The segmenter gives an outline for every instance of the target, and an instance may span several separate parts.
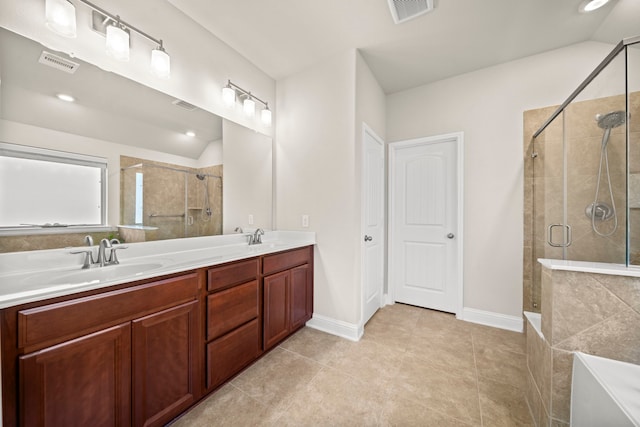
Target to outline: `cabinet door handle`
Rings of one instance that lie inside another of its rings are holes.
[[[368,235],[365,235],[364,237],[364,241],[366,242],[374,240],[373,239],[373,237]]]

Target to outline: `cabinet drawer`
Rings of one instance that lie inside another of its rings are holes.
[[[210,340],[218,337],[259,316],[259,288],[258,283],[255,279],[254,281],[212,294],[207,297],[207,339]]]
[[[248,282],[257,278],[258,272],[258,258],[235,263],[223,266],[212,268],[208,270],[208,290],[212,291]]]
[[[198,282],[196,273],[186,275],[119,290],[24,310],[18,311],[18,347],[23,348],[44,344],[49,345],[57,342],[61,342],[148,314],[150,310],[155,312],[196,298],[198,294]]]
[[[258,357],[260,350],[260,331],[258,318],[212,342],[207,345],[207,388],[216,387],[239,371]]]
[[[282,253],[265,256],[263,260],[263,274],[269,274],[291,268],[309,262],[311,258],[312,246],[302,248]]]

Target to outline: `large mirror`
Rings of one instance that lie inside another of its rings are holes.
[[[106,224],[110,226],[123,225],[134,232],[131,239],[151,240],[231,233],[238,227],[255,227],[272,228],[272,143],[270,138],[184,102],[65,54],[53,51],[34,41],[0,27],[0,142],[105,158],[107,162]],[[71,95],[76,101],[67,103],[58,98],[59,94]]]

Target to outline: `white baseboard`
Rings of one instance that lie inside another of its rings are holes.
[[[353,341],[359,341],[363,334],[364,328],[360,326],[339,320],[334,319],[320,315],[314,313],[312,319],[307,322],[306,326]]]
[[[456,316],[459,319],[470,322],[517,332],[523,332],[523,317],[512,316],[465,307],[464,307],[461,313]]]

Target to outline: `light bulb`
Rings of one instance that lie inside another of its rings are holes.
[[[579,7],[579,12],[584,13],[588,13],[596,10],[608,3],[611,0],[584,0]]]
[[[252,100],[254,99],[248,98],[244,100],[243,106],[243,110],[246,116],[251,118],[255,116],[255,101]]]
[[[66,102],[74,102],[75,100],[76,99],[72,96],[67,94],[60,93],[56,95],[58,99],[59,99]]]
[[[45,6],[46,24],[47,28],[58,34],[66,37],[75,38],[76,36],[76,15],[75,6],[67,0],[46,0]]]
[[[153,74],[160,78],[165,79],[170,79],[170,57],[161,46],[151,51],[151,69]]]
[[[268,107],[267,107],[261,111],[261,119],[263,123],[267,126],[271,126],[272,122],[272,114]]]
[[[226,107],[232,107],[235,103],[235,98],[236,94],[234,89],[233,89],[229,86],[227,86],[222,89],[222,98],[223,102]]]
[[[107,53],[115,59],[121,61],[129,61],[129,34],[118,25],[109,25],[106,29],[106,47]]]

